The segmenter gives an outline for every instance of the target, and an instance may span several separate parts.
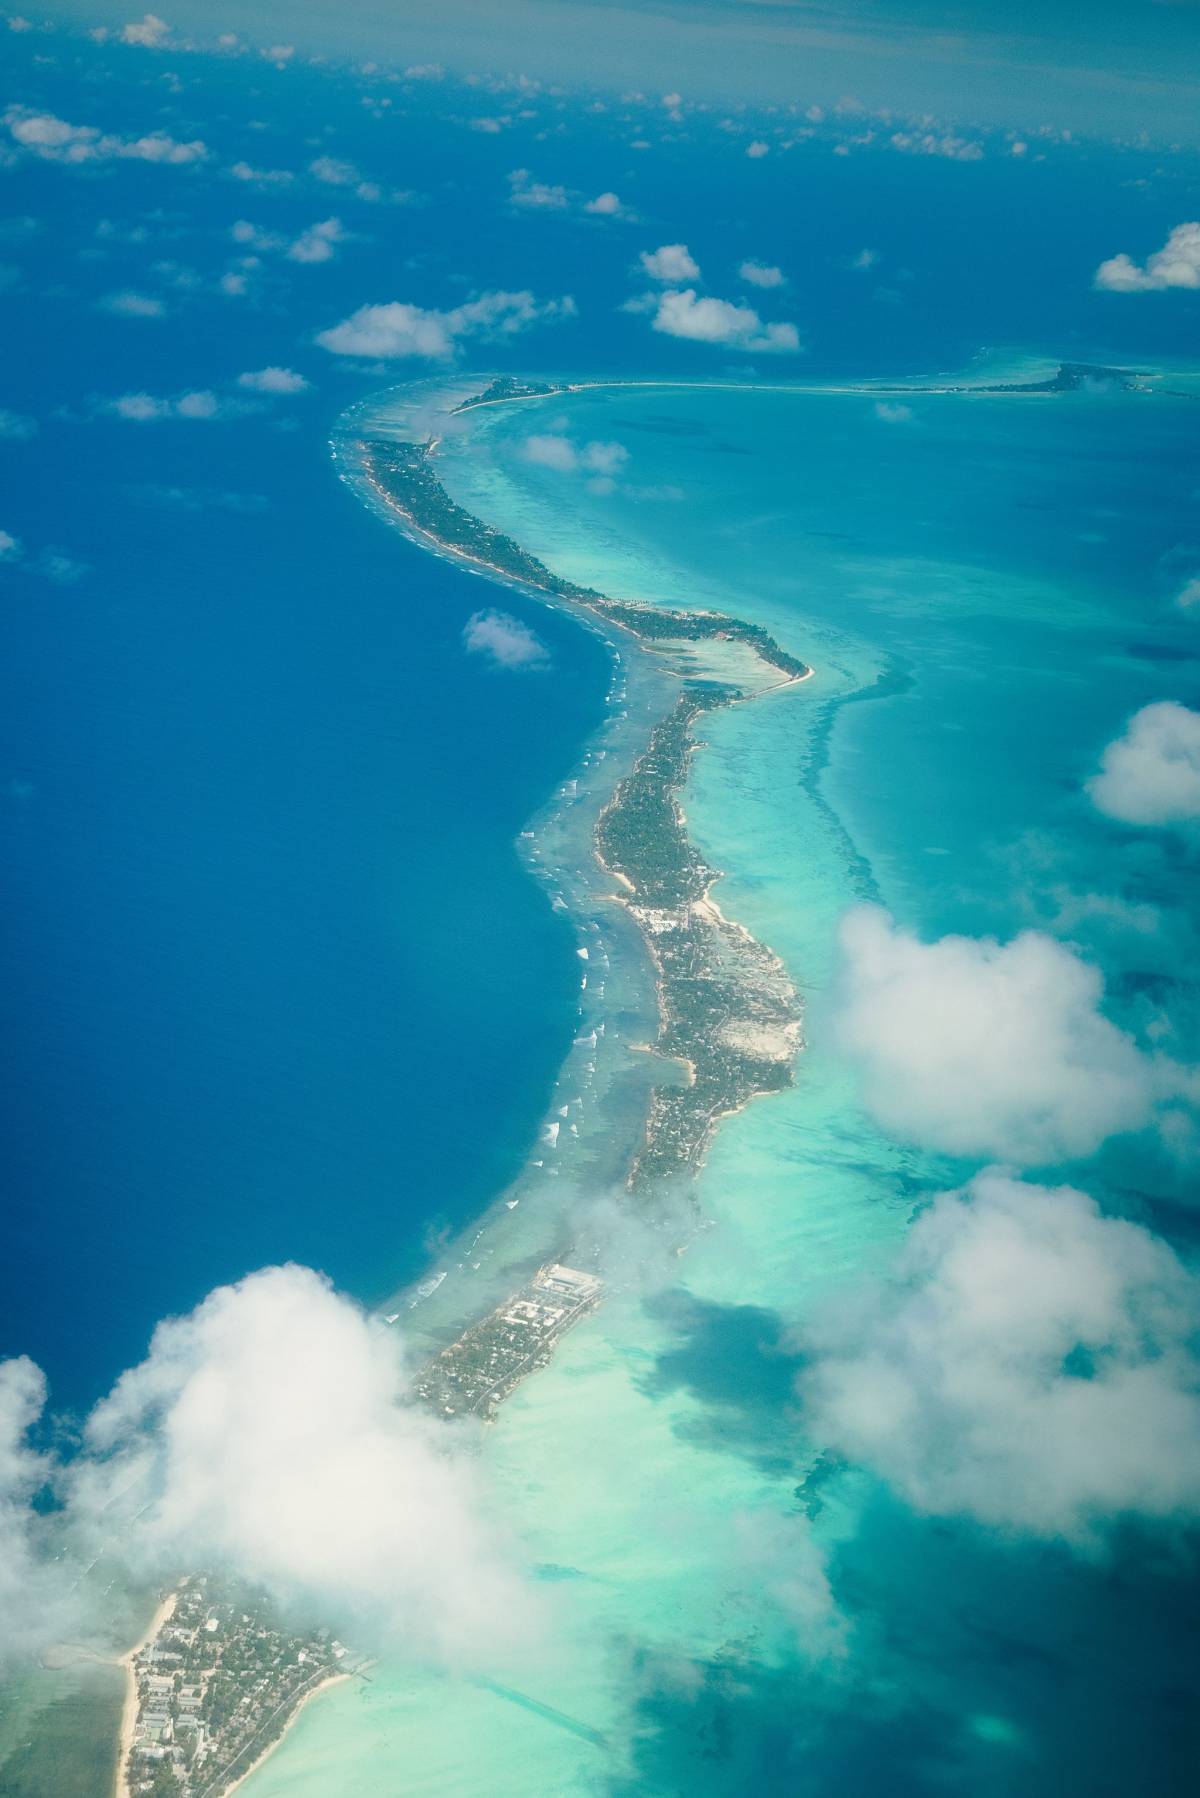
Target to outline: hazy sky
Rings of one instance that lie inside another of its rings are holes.
[[[1041,122],[1125,138],[1141,130],[1195,141],[1200,115],[1200,0],[853,0],[816,4],[784,0],[640,0],[637,5],[595,0],[302,0],[162,0],[159,10],[171,26],[211,38],[224,29],[295,44],[300,50],[411,61],[435,59],[454,71],[523,72],[539,78],[608,86],[679,89],[729,100],[827,102],[849,92],[870,105],[1029,128]],[[144,9],[107,0],[62,0],[53,14],[113,26]]]

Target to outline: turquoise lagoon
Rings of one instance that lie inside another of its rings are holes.
[[[718,607],[764,624],[817,671],[803,687],[709,718],[683,803],[704,855],[722,870],[719,903],[782,954],[806,998],[806,1046],[794,1088],[724,1123],[698,1186],[706,1221],[684,1256],[613,1197],[622,1146],[635,1126],[648,1059],[628,1052],[653,1026],[646,965],[587,858],[590,820],[672,687],[653,657],[622,647],[604,730],[524,845],[593,954],[578,1035],[550,1113],[577,1126],[535,1146],[523,1177],[443,1262],[444,1279],[404,1320],[434,1341],[570,1215],[608,1240],[613,1296],[507,1404],[481,1446],[500,1507],[547,1595],[547,1641],[528,1663],[452,1679],[392,1658],[307,1708],[279,1751],[245,1786],[250,1798],[553,1794],[1098,1793],[1187,1791],[1198,1743],[1188,1695],[1200,1670],[1187,1622],[1196,1584],[1178,1550],[1125,1531],[1095,1559],[915,1516],[868,1477],[823,1458],[793,1400],[794,1326],[888,1259],[923,1197],[972,1171],[882,1135],[863,1113],[833,1040],[838,920],[856,900],[875,899],[924,935],[1052,929],[1102,966],[1111,1016],[1135,1031],[1168,1021],[1176,1054],[1195,1053],[1193,862],[1178,842],[1113,827],[1090,809],[1081,785],[1129,713],[1154,698],[1198,698],[1197,625],[1173,604],[1197,540],[1200,420],[1193,400],[1105,389],[1055,397],[653,385],[593,388],[469,412],[439,445],[438,472],[452,495],[565,574],[623,598]],[[1136,1139],[1064,1174],[1187,1246],[1193,1231],[1176,1166]],[[623,446],[615,486],[531,459],[530,436]],[[412,396],[385,396],[374,417],[401,420]]]

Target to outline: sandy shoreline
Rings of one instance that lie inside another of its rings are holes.
[[[307,1691],[293,1710],[280,1734],[271,1741],[245,1771],[236,1778],[232,1785],[223,1788],[222,1798],[226,1798],[246,1781],[257,1770],[263,1765],[281,1744],[310,1701],[327,1689],[349,1679],[351,1674],[338,1672],[327,1676]]]
[[[114,1798],[131,1798],[126,1775],[130,1750],[132,1746],[138,1711],[135,1659],[147,1646],[174,1612],[178,1595],[172,1592],[158,1607],[141,1639],[115,1662],[125,1672],[126,1688],[122,1711],[113,1786]]]

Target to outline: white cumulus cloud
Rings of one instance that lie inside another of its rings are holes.
[[[495,666],[510,670],[529,670],[546,666],[549,658],[545,647],[535,633],[520,620],[498,609],[483,609],[472,615],[463,630],[463,644],[469,653],[481,655]]]
[[[658,298],[651,327],[658,332],[693,341],[720,344],[758,353],[796,353],[801,347],[796,326],[788,322],[764,323],[755,309],[713,297],[699,297],[694,289],[669,289]]]
[[[840,1042],[859,1067],[867,1107],[893,1134],[959,1155],[979,1155],[1039,1166],[1090,1153],[1109,1135],[1145,1126],[1169,1073],[1151,1061],[1099,1010],[1104,988],[1100,972],[1051,936],[1028,930],[1008,943],[951,935],[926,945],[876,907],[862,906],[847,914],[840,932],[845,971],[839,1026]]]
[[[156,49],[165,46],[170,34],[170,27],[165,21],[148,11],[140,21],[130,22],[124,25],[120,34],[121,41],[128,45]]]
[[[701,270],[684,243],[663,244],[653,251],[641,251],[639,258],[642,269],[654,279],[667,284],[699,280]]]
[[[1171,231],[1163,247],[1150,255],[1144,265],[1139,265],[1124,251],[1101,263],[1094,276],[1094,285],[1101,290],[1125,293],[1155,291],[1177,288],[1194,290],[1200,287],[1200,221],[1183,222]]]
[[[241,389],[272,395],[288,395],[306,390],[309,386],[308,379],[289,368],[272,365],[259,370],[243,372],[237,378],[237,384]]]
[[[511,172],[509,176],[510,196],[513,205],[532,210],[564,211],[569,208],[570,198],[564,186],[534,180],[528,170],[522,168]]]
[[[1200,818],[1200,713],[1173,701],[1161,701],[1145,706],[1132,717],[1123,735],[1108,745],[1102,755],[1100,772],[1085,784],[1094,805],[1109,816],[1130,824],[1151,826],[1177,824]]]
[[[785,284],[786,278],[781,270],[777,266],[764,264],[752,259],[747,259],[741,263],[738,271],[742,280],[762,289],[775,289]]]
[[[476,336],[505,338],[519,333],[538,323],[558,321],[575,316],[576,308],[571,296],[539,303],[529,290],[486,292],[451,310],[428,309],[398,301],[360,307],[345,320],[318,335],[316,341],[334,354],[383,359],[421,357],[444,360],[456,355],[460,339]]]
[[[902,153],[935,156],[962,162],[973,162],[981,160],[984,154],[982,146],[977,142],[964,139],[953,133],[914,132],[896,132],[888,139],[892,147]]]
[[[347,235],[338,217],[331,217],[307,227],[287,248],[286,255],[290,260],[309,264],[330,261],[335,254],[337,245],[345,240]]]
[[[10,106],[1,117],[14,143],[20,150],[46,160],[75,166],[109,160],[136,160],[167,165],[187,165],[206,159],[208,153],[206,145],[200,140],[182,142],[163,132],[153,132],[133,140],[102,132],[96,127],[74,125],[51,114],[39,113],[20,106]]]
[[[1162,1240],[1132,1222],[1105,1217],[1085,1192],[1024,1184],[995,1168],[978,1176],[964,1192],[941,1195],[912,1227],[891,1280],[845,1296],[805,1335],[810,1361],[799,1383],[812,1433],[881,1475],[918,1509],[938,1515],[965,1514],[990,1525],[1086,1543],[1122,1516],[1192,1520],[1200,1510],[1200,1285]]]
[[[84,1460],[71,1472],[71,1504],[81,1520],[92,1517],[112,1534],[113,1494],[134,1522],[119,1545],[141,1570],[211,1567],[262,1586],[280,1600],[302,1602],[311,1613],[455,1666],[483,1664],[520,1636],[531,1615],[525,1590],[487,1515],[469,1438],[407,1403],[407,1379],[399,1339],[307,1268],[273,1267],[214,1291],[191,1315],[159,1324],[146,1359],[123,1376],[87,1421]]]
[[[217,395],[210,390],[192,390],[176,396],[155,396],[145,392],[133,392],[104,403],[103,410],[129,422],[149,423],[172,419],[209,421],[220,416],[222,407]]]
[[[624,445],[614,441],[591,440],[579,446],[564,433],[551,432],[528,436],[521,445],[521,454],[526,461],[567,473],[583,471],[603,478],[615,476],[628,461],[628,452]]]

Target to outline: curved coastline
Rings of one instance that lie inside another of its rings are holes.
[[[679,798],[697,743],[694,726],[708,712],[761,697],[811,679],[812,669],[759,626],[719,611],[661,607],[620,599],[565,579],[452,499],[433,470],[440,438],[435,424],[421,439],[359,426],[358,409],[348,419],[339,461],[351,456],[372,504],[414,540],[505,584],[599,624],[614,653],[631,636],[641,652],[664,663],[675,679],[674,703],[654,722],[645,747],[599,811],[591,853],[622,890],[609,895],[636,923],[655,973],[658,1031],[652,1049],[686,1072],[686,1080],[655,1084],[649,1096],[644,1137],[625,1178],[625,1187],[697,1172],[717,1123],[759,1095],[786,1086],[801,1042],[799,1002],[783,963],[741,926],[725,918],[709,894],[721,871],[707,867],[688,837]],[[445,409],[449,417],[480,407],[564,390],[503,379]]]
[[[643,1123],[623,1182],[627,1192],[672,1191],[698,1170],[717,1124],[758,1096],[789,1085],[801,1038],[799,1001],[782,962],[741,925],[725,917],[709,893],[720,873],[706,864],[688,836],[679,796],[697,745],[692,726],[709,711],[786,690],[811,678],[812,671],[759,628],[719,613],[666,612],[569,587],[528,557],[518,569],[473,553],[403,504],[352,438],[362,461],[354,469],[342,441],[333,448],[342,473],[415,543],[569,612],[604,636],[615,656],[611,702],[626,696],[623,650],[630,642],[667,678],[668,705],[652,707],[648,739],[636,754],[624,743],[627,772],[600,802],[588,838],[595,881],[608,890],[593,895],[633,923],[655,974],[658,1033],[654,1044],[627,1043],[632,1052],[649,1049],[660,1068],[686,1071],[686,1078],[647,1083]],[[452,1340],[440,1344],[413,1384],[416,1397],[436,1412],[491,1418],[521,1380],[547,1363],[561,1334],[596,1308],[605,1289],[597,1251],[562,1210],[546,1219],[551,1233],[537,1244],[536,1270],[515,1293],[512,1269],[529,1269],[521,1246],[502,1260],[503,1303],[480,1314],[481,1281],[465,1322],[457,1310]],[[115,1788],[120,1798],[138,1711],[133,1661],[170,1618],[177,1596],[173,1592],[157,1613],[144,1638],[122,1661],[128,1683]],[[346,1676],[325,1670],[288,1704],[282,1729],[219,1795],[225,1798],[270,1759],[310,1699]],[[446,1270],[391,1302],[410,1312],[441,1289]],[[588,968],[612,966],[604,945],[595,962],[584,907],[578,952]],[[722,679],[696,659],[698,644],[713,643]],[[576,776],[555,796],[558,809],[578,797]],[[545,879],[566,871],[546,868],[532,846],[528,864]],[[596,1027],[576,1040],[586,1053],[597,1046]],[[470,1258],[488,1224],[485,1217],[464,1252]],[[499,1220],[511,1224],[515,1199],[503,1200]],[[552,1121],[542,1135],[556,1147],[561,1125]],[[585,764],[609,753],[593,744],[584,751]],[[560,892],[552,899],[557,909],[572,910]],[[453,505],[435,480],[437,503]],[[422,470],[432,444],[421,445]],[[530,1164],[544,1170],[544,1153]]]

